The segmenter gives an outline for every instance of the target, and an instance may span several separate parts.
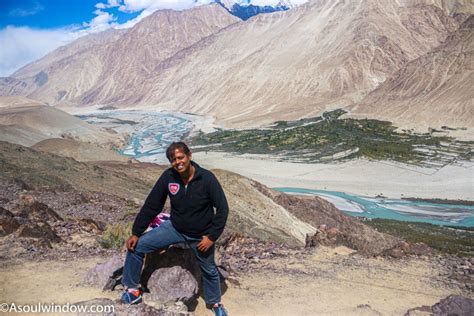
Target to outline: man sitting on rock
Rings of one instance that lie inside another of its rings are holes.
[[[221,303],[221,294],[219,273],[214,259],[215,243],[223,231],[227,220],[228,212],[228,204],[223,190],[215,175],[192,161],[192,153],[184,142],[174,142],[167,148],[166,155],[171,164],[170,168],[164,171],[154,186],[133,224],[132,235],[126,242],[127,252],[123,273],[122,283],[127,289],[122,296],[121,301],[127,304],[138,304],[143,300],[139,286],[140,278],[145,254],[178,243],[188,243],[196,257],[202,272],[202,281],[205,299],[206,303],[211,306],[216,315],[227,315]],[[144,234],[145,230],[151,222],[163,209],[167,196],[169,196],[171,205],[170,220],[164,222],[158,227]]]

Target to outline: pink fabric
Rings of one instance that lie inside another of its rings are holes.
[[[169,220],[170,216],[169,214],[165,213],[161,213],[157,215],[154,220],[150,223],[149,228],[153,229],[154,228],[158,227],[165,221]]]

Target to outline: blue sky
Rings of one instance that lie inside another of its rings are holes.
[[[198,5],[214,2],[214,0],[0,0],[0,77],[10,75],[15,71],[28,63],[40,58],[58,47],[66,44],[84,35],[103,31],[109,28],[127,28],[131,27],[147,16],[160,9],[168,9],[183,10]],[[276,5],[281,0],[230,0],[239,3],[251,3],[257,5]],[[295,0],[291,1],[298,4],[307,0]]]

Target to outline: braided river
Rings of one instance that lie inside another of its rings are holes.
[[[179,141],[200,128],[203,118],[195,115],[176,113],[136,110],[109,110],[105,111],[96,111],[76,116],[90,123],[119,133],[128,135],[129,139],[126,146],[118,151],[122,155],[133,157],[140,161],[167,164],[165,153],[167,146],[174,141]],[[331,202],[339,209],[350,215],[371,218],[385,218],[406,221],[427,222],[433,224],[474,227],[474,205],[469,205],[452,203],[446,204],[379,197],[369,197],[354,195],[342,192],[287,187],[273,188],[291,194],[316,195]]]

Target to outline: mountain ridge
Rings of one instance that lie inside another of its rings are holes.
[[[472,11],[470,4],[459,1],[457,6],[446,6],[444,1],[408,1],[396,2],[385,0],[333,1],[319,0],[309,2],[290,10],[255,16],[244,22],[231,15],[219,5],[203,6],[183,12],[160,11],[139,23],[117,39],[94,50],[87,50],[57,62],[50,62],[51,56],[36,63],[47,61],[41,72],[34,72],[42,68],[32,64],[22,69],[18,78],[3,78],[0,82],[0,94],[14,94],[27,95],[53,105],[101,105],[149,107],[214,116],[221,125],[231,127],[261,126],[277,120],[291,120],[318,115],[327,110],[355,105],[406,64],[432,51],[459,27],[460,19],[454,18],[452,11]],[[188,23],[202,27],[191,39],[182,40],[190,34],[176,27]],[[165,17],[155,25],[150,21],[159,16]],[[427,122],[438,128],[439,119]],[[151,40],[142,34],[152,34],[158,40]],[[213,17],[204,21],[200,16]],[[448,110],[455,105],[447,103]]]

